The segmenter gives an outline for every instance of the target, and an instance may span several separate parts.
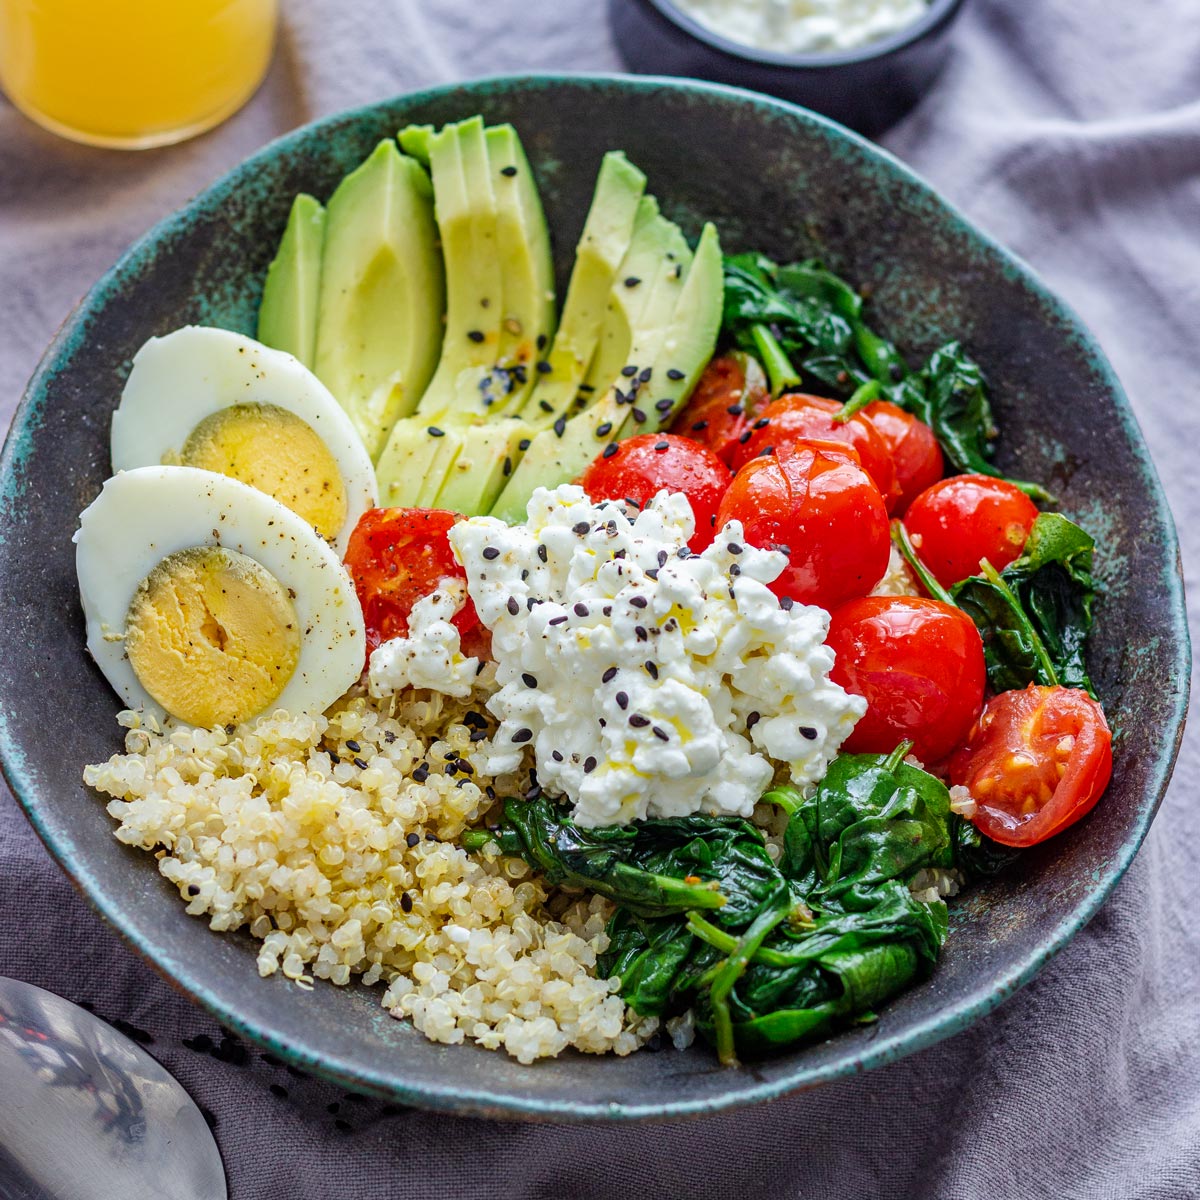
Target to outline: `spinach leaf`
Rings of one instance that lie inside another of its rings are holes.
[[[954,857],[956,866],[967,881],[993,877],[1017,859],[1021,852],[1017,849],[1000,844],[982,834],[974,824],[964,818],[956,816],[953,822]]]
[[[763,797],[789,814],[780,862],[775,863],[758,829],[737,818],[693,816],[583,831],[548,800],[508,800],[498,829],[465,834],[462,844],[476,850],[491,840],[542,871],[549,882],[591,888],[616,901],[598,970],[620,980],[623,999],[642,1015],[668,1016],[694,1006],[698,1028],[727,1063],[741,1053],[758,1053],[873,1016],[874,1009],[933,967],[946,933],[945,905],[916,900],[907,885],[919,869],[956,864],[956,833],[947,790],[939,780],[903,761],[907,742],[890,755],[841,755],[810,797],[792,788],[775,788]]]
[[[1086,639],[1091,626],[1095,584],[1091,574],[1094,542],[1090,535],[1061,514],[1043,513],[1036,519],[1021,556],[1001,572],[988,571],[958,583],[951,591],[952,599],[972,617],[983,639],[989,684],[994,692],[1019,689],[1034,683],[1080,688],[1096,698],[1084,661]]]

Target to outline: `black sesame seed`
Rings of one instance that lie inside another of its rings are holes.
[[[653,367],[646,367],[637,376],[639,383],[645,383],[649,382],[652,376]]]
[[[509,177],[514,177],[517,173],[517,167],[513,165],[507,165],[501,169],[500,173],[504,176]]]
[[[485,729],[472,730],[469,736],[470,743],[477,743],[485,739],[488,735]]]
[[[653,568],[646,571],[647,577],[657,582],[659,572],[657,568]]]
[[[535,783],[523,794],[526,801],[534,801],[541,797],[542,791],[541,786]]]
[[[648,641],[648,634],[645,628],[638,625],[635,629],[635,634],[638,641]]]
[[[400,895],[400,905],[404,913],[411,913],[413,909],[413,901],[407,890]]]
[[[614,666],[606,669],[602,676],[602,683],[609,683],[618,673],[618,668]]]
[[[647,607],[648,601],[646,597],[640,595],[636,595],[630,598],[630,604],[634,607],[643,609]]]
[[[590,614],[587,606],[582,603],[575,603],[573,610],[576,615],[580,617],[586,617]]]
[[[764,417],[757,420],[753,425],[754,430],[759,430],[766,427],[770,424],[770,420]]]
[[[360,757],[356,756],[353,760],[355,766],[362,770],[367,769],[368,763]]]
[[[744,411],[743,406],[735,403],[735,404],[729,406],[726,411],[729,415],[736,416],[742,415]]]
[[[664,550],[660,550],[657,555],[657,560],[660,567],[665,565],[669,558],[668,552]]]
[[[192,897],[199,895],[201,890],[199,886],[193,884],[188,886],[187,890],[187,894]]]
[[[413,780],[419,783],[423,783],[427,780],[429,773],[429,767],[427,763],[421,763],[412,773]]]
[[[628,705],[628,696],[626,692],[621,691],[616,694],[615,699],[617,704],[620,709],[625,710]]]
[[[527,742],[531,740],[533,735],[532,730],[526,727],[522,727],[514,732],[511,738],[511,742],[519,744]]]
[[[531,444],[531,439],[527,438],[523,438],[518,442],[518,447],[522,452],[528,450]]]
[[[486,339],[483,331],[473,330],[467,333],[468,338],[473,342],[477,343],[481,343]]]
[[[597,764],[597,759],[593,756],[588,756],[585,760],[583,766],[583,770],[585,774],[591,773],[595,768]]]
[[[669,368],[666,373],[668,378],[675,381],[681,380],[686,377],[684,372],[676,368]]]
[[[654,450],[659,453],[664,452],[669,448],[669,443],[665,441],[661,441],[654,445]]]
[[[431,437],[438,438],[445,436],[445,431],[437,427],[432,425],[428,427],[427,432]]]
[[[543,350],[548,343],[548,336],[544,333],[542,333],[537,336],[536,342],[537,350]]]
[[[639,277],[633,276],[625,277],[624,284],[627,288],[631,288],[637,286],[641,281]]]
[[[730,565],[729,570],[729,574],[735,577],[741,575],[741,567],[736,563]]]
[[[663,741],[669,741],[670,739],[669,734],[658,725],[652,727],[652,733],[658,738]]]
[[[767,457],[773,455],[775,451],[775,447],[773,445],[765,447],[762,451],[759,452],[758,457]]]
[[[644,423],[646,420],[646,413],[640,408],[635,407],[631,410],[633,418],[636,423]]]
[[[542,602],[540,599],[531,596],[526,598],[526,611],[532,611],[532,609]]]
[[[567,621],[568,617],[566,615],[562,615],[553,618],[548,621],[548,625],[553,626],[559,625]]]
[[[489,546],[484,548],[482,554],[485,559],[493,560],[499,557],[500,551],[498,548]]]
[[[595,391],[594,385],[584,384],[580,384],[578,390],[583,393],[591,393]]]
[[[636,713],[629,716],[629,724],[633,727],[638,728],[647,727],[650,723],[649,719],[642,715]]]
[[[346,747],[356,754],[361,750],[361,745],[355,740],[346,740]]]
[[[546,563],[548,559],[548,554],[547,547],[543,544],[538,544],[536,550],[537,556],[542,563]]]
[[[638,370],[637,365],[626,365],[621,370],[621,375],[625,377],[630,378],[636,375]]]
[[[552,413],[554,410],[553,405],[548,401],[543,398],[539,401],[539,405],[542,410],[547,413]]]
[[[689,547],[683,546],[676,551],[678,558],[683,559],[691,558],[692,553]]]
[[[746,430],[740,435],[738,440],[740,444],[745,445],[750,439],[752,435],[752,430]]]
[[[596,427],[595,436],[599,438],[607,437],[611,433],[612,427],[612,423],[607,421]]]
[[[727,552],[736,556],[743,554],[743,548],[739,543],[731,542],[727,544]]]
[[[708,425],[708,420],[701,420],[693,423],[690,429],[695,432],[701,431],[707,429]]]
[[[583,536],[590,532],[591,528],[589,523],[585,521],[581,521],[572,526],[572,531],[578,536]]]
[[[458,767],[456,763],[449,763],[444,767],[444,771],[447,776],[453,776],[458,773]]]
[[[465,715],[463,719],[463,723],[469,726],[479,729],[486,728],[487,722],[483,715],[474,710],[469,710]]]
[[[512,470],[512,462],[511,457],[506,456],[503,465],[503,475],[506,477],[510,475]]]
[[[663,398],[656,402],[655,407],[657,411],[664,413],[670,411],[673,406],[674,401],[669,398]]]
[[[564,757],[559,750],[552,751],[552,756],[553,760],[560,763],[564,761]]]
[[[524,684],[527,688],[534,689],[538,688],[538,682],[535,676],[526,672],[521,677]]]
[[[801,726],[797,729],[801,736],[808,740],[815,740],[818,736],[818,732],[815,728],[807,726]]]
[[[474,768],[466,761],[460,759],[457,764],[458,770],[462,773],[469,776],[474,774]]]
[[[779,602],[780,606],[783,610],[788,611],[792,609],[795,601],[789,596],[783,596]]]
[[[644,664],[644,668],[651,678],[657,680],[659,676],[659,671],[657,666],[652,660],[647,660]]]
[[[616,443],[609,443],[602,452],[602,456],[605,458],[609,458],[616,453],[618,448]],[[636,409],[635,412],[636,417]]]
[[[541,374],[547,374],[552,371],[552,367],[550,363],[544,360],[540,360],[536,362],[535,367],[536,371]]]
[[[751,729],[758,723],[761,718],[761,714],[757,711],[753,711],[746,717],[746,728]]]
[[[507,604],[507,609],[510,614],[514,616],[518,615],[520,611],[520,605],[515,597],[509,597]]]
[[[561,438],[565,432],[566,418],[563,416],[559,416],[553,424],[553,429],[557,437]]]

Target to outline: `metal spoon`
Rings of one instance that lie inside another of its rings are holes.
[[[32,985],[0,976],[0,1196],[7,1200],[228,1200],[220,1154],[203,1115],[181,1086],[151,1057],[118,1031],[74,1004]]]

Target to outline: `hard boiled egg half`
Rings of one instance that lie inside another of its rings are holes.
[[[187,326],[160,338],[151,338],[138,352],[112,421],[111,442],[113,472],[154,465],[175,464],[219,472],[275,497],[343,551],[359,516],[378,502],[374,469],[360,438],[343,409],[316,376],[291,355],[267,347],[243,335],[216,328]]]
[[[82,514],[75,538],[77,569],[89,650],[112,686],[129,706],[205,728],[239,723],[280,708],[294,714],[323,712],[359,679],[365,655],[364,621],[352,582],[335,552],[306,519],[263,492],[227,475],[185,466],[148,466],[117,473]]]

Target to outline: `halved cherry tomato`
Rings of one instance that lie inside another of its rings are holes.
[[[447,510],[411,508],[370,509],[361,516],[348,542],[345,559],[365,617],[368,657],[384,641],[407,634],[410,611],[418,600],[433,592],[444,578],[466,579],[465,571],[457,561],[446,536],[450,528],[463,517]],[[469,598],[453,619],[465,656],[490,658],[490,636]]]
[[[1112,771],[1111,733],[1100,705],[1082,690],[1032,685],[1023,690],[1003,692],[989,701],[965,744],[946,765],[951,782],[967,787],[977,804],[973,821],[986,836],[1007,846],[1026,847],[1039,843],[1079,820],[1093,807],[1108,784]]]
[[[739,439],[772,401],[765,373],[756,358],[741,352],[732,352],[712,359],[700,378],[687,403],[671,427],[671,433],[691,438],[708,447],[729,467],[739,446]]]
[[[732,461],[735,470],[770,449],[778,457],[785,457],[794,441],[810,439],[841,441],[853,446],[858,453],[864,470],[874,480],[890,512],[900,495],[891,455],[885,442],[868,420],[857,414],[843,423],[833,419],[842,406],[835,401],[822,397],[796,393],[784,395],[767,407],[748,432],[743,434]]]
[[[944,457],[933,430],[925,423],[891,402],[879,400],[871,402],[859,412],[871,424],[886,444],[892,456],[900,496],[892,511],[902,514],[919,494],[942,478],[944,473]]]
[[[890,556],[888,519],[878,488],[845,450],[818,443],[798,444],[784,460],[771,456],[752,460],[736,474],[717,512],[717,529],[731,520],[741,521],[745,540],[755,547],[786,550],[789,566],[771,586],[776,595],[830,609],[852,597],[864,595],[884,576]]]
[[[945,479],[926,489],[913,501],[902,519],[918,556],[943,587],[950,587],[966,578],[979,574],[981,559],[986,558],[998,572],[1019,556],[1039,511],[1031,500],[1010,482],[982,475],[961,475]]]
[[[913,741],[913,753],[925,764],[936,763],[962,743],[980,713],[987,676],[981,638],[972,620],[959,609],[927,597],[880,596],[854,600],[833,612],[827,642],[836,655],[831,678],[848,691],[866,698],[869,707],[842,748],[854,753],[888,753],[904,740]]]
[[[628,500],[642,508],[661,490],[684,493],[691,505],[696,527],[688,546],[697,554],[713,542],[717,509],[732,477],[731,473],[712,451],[689,438],[671,434],[644,434],[621,441],[612,454],[597,456],[579,481],[592,500]]]

